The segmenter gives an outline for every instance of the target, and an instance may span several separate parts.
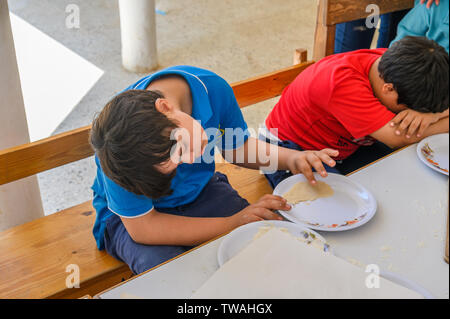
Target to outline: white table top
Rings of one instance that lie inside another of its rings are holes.
[[[437,298],[449,298],[449,266],[443,259],[445,244],[449,194],[448,177],[432,170],[420,161],[416,154],[416,143],[349,176],[353,180],[365,186],[377,199],[378,209],[373,219],[361,227],[343,232],[320,232],[333,248],[334,254],[353,263],[362,265],[377,264],[381,269],[400,275],[419,284]],[[223,238],[219,238],[157,268],[134,278],[98,295],[102,299],[131,297],[150,298],[188,298],[218,269],[217,250]]]

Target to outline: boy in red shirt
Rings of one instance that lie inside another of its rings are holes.
[[[421,37],[406,37],[387,49],[361,50],[328,56],[303,71],[284,91],[279,101],[269,115],[265,122],[267,129],[277,137],[280,146],[306,150],[331,148],[339,151],[336,168],[341,173],[345,174],[382,156],[394,149],[418,141],[426,136],[449,131],[448,109],[449,103],[449,58],[447,52],[434,41]],[[274,174],[266,175],[273,187],[290,174],[280,171]],[[366,154],[358,151],[362,145]]]

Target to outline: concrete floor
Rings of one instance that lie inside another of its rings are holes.
[[[167,15],[157,15],[157,26],[159,69],[178,64],[188,64],[212,70],[231,83],[291,65],[293,53],[296,48],[306,48],[311,59],[316,12],[316,0],[311,0],[156,0],[157,9],[165,11]],[[117,0],[31,0],[13,1],[9,0],[9,7],[12,12],[104,71],[105,73],[57,128],[55,134],[90,124],[94,116],[112,96],[144,75],[127,72],[121,66],[119,16]],[[95,165],[92,157],[38,175],[45,213],[49,214],[91,199],[92,195],[90,187],[95,176]],[[272,100],[243,109],[244,116],[250,127],[257,129],[277,100]],[[80,9],[80,29],[66,29],[65,24],[65,7],[70,4],[77,4]]]

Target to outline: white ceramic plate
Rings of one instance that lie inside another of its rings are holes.
[[[330,248],[323,237],[317,233],[301,225],[286,221],[266,220],[268,221],[262,221],[254,222],[238,227],[224,237],[218,249],[218,262],[220,267],[227,261],[233,257],[238,253],[252,241],[254,237],[259,231],[261,227],[274,227],[285,228],[291,234],[296,237],[300,237],[304,238],[306,242],[314,243],[319,248],[329,252]]]
[[[381,270],[380,272],[380,276],[392,282],[416,292],[423,296],[426,299],[435,299],[435,297],[428,291],[424,288],[418,284],[398,274],[395,274],[387,271]]]
[[[316,180],[325,182],[333,189],[334,193],[332,196],[311,201],[301,202],[292,206],[291,211],[278,211],[282,216],[291,221],[311,229],[326,231],[343,231],[362,226],[370,220],[376,213],[377,205],[375,198],[366,188],[345,176],[337,174],[329,173],[325,179],[318,174],[314,173]],[[291,189],[296,183],[307,181],[304,175],[299,174],[290,177],[280,182],[274,190],[273,194],[281,196]]]
[[[417,146],[417,154],[421,161],[434,170],[448,176],[449,174],[449,134],[447,133],[430,136],[422,140]]]

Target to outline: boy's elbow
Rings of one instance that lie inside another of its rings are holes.
[[[145,223],[141,223],[141,225],[132,224],[130,225],[127,219],[124,224],[126,231],[130,237],[135,243],[140,244],[150,244],[151,239],[149,235],[149,232],[145,230],[143,226],[144,224]]]
[[[154,217],[155,215],[159,214],[153,207],[150,212],[139,217],[133,218],[120,218],[127,232],[130,237],[135,243],[147,245],[155,245],[160,244],[159,232],[155,231],[155,229],[158,229],[158,225],[154,225],[157,220],[155,222]]]
[[[382,141],[380,139],[380,143],[381,142],[392,149],[397,149],[419,142],[423,138],[414,138],[416,137],[407,138],[404,136],[396,136],[396,137]]]
[[[390,148],[393,149],[397,149],[413,143],[417,141],[410,139],[405,138],[407,137],[402,136],[398,136],[394,134],[395,133],[389,130],[389,131],[384,133],[378,132],[376,132],[370,136],[374,138],[378,141],[384,144]]]
[[[395,141],[391,141],[381,142],[390,148],[395,150],[405,146],[412,143],[409,143],[403,140],[393,140]]]
[[[131,238],[135,243],[140,244],[145,244],[145,241],[144,236],[143,236],[138,232],[128,231],[128,233]]]
[[[161,239],[155,237],[148,234],[143,234],[129,233],[130,236],[133,241],[138,244],[145,245],[161,245],[165,244],[161,241]]]

